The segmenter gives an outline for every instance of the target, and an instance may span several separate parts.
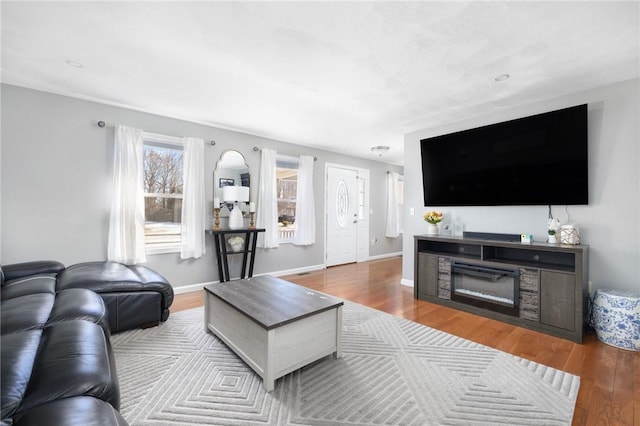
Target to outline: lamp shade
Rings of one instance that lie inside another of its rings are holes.
[[[249,187],[237,186],[226,186],[222,188],[222,197],[225,202],[245,202],[249,201]]]

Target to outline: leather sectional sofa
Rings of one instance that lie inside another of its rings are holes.
[[[125,329],[165,320],[174,294],[168,285],[159,284],[158,275],[144,267],[130,268],[123,265],[99,262],[68,268],[57,262],[30,262],[22,264],[5,266],[0,269],[1,361],[0,391],[1,411],[0,425],[102,426],[128,424],[119,413],[120,395],[116,369],[110,342],[110,324],[114,324],[111,314],[122,316],[115,321],[116,328]],[[87,287],[103,291],[102,295],[80,285],[84,279]],[[155,283],[148,286],[144,285],[148,281]],[[94,274],[99,271],[112,273]]]

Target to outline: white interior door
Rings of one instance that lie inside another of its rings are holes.
[[[358,171],[351,169],[329,166],[327,170],[327,188],[326,211],[327,215],[326,236],[326,266],[333,266],[357,261],[358,237]]]

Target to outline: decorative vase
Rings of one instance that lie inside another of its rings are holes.
[[[427,229],[427,234],[430,235],[438,235],[439,231],[437,224],[433,224],[429,223]]]
[[[567,245],[576,245],[580,244],[580,239],[578,229],[573,225],[562,225],[559,230],[560,234],[560,244]]]
[[[549,235],[548,238],[548,243],[555,244],[557,243],[557,239],[555,235]]]
[[[238,206],[236,204],[233,209],[229,215],[229,221],[228,223],[229,229],[234,230],[242,229],[244,226],[243,215]]]

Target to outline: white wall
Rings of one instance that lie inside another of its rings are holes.
[[[252,197],[256,197],[260,155],[253,147],[269,147],[287,155],[315,155],[318,159],[314,168],[314,183],[317,224],[316,244],[303,248],[284,243],[278,249],[260,250],[256,258],[254,274],[304,269],[324,264],[324,166],[326,162],[370,169],[371,198],[370,239],[377,237],[378,243],[370,245],[370,257],[401,252],[402,240],[384,238],[384,224],[386,208],[386,170],[403,172],[401,167],[282,142],[122,108],[2,84],[1,111],[2,115],[1,198],[2,264],[33,260],[56,259],[68,265],[79,262],[106,259],[112,175],[113,129],[98,128],[94,123],[99,120],[127,125],[160,134],[197,137],[216,141],[216,145],[205,149],[206,188],[207,200],[210,206],[213,200],[213,171],[222,151],[235,148],[245,156],[252,176]],[[180,260],[178,253],[148,256],[148,265],[160,272],[176,287],[212,282],[218,279],[212,238],[207,237],[207,254],[199,260]],[[241,258],[236,255],[230,268],[233,276],[239,274]]]
[[[594,288],[617,288],[640,292],[640,106],[640,81],[636,79],[531,105],[513,107],[506,111],[410,133],[405,136],[405,237],[403,245],[403,282],[410,283],[414,281],[414,242],[412,236],[426,233],[426,227],[421,215],[432,207],[423,205],[420,140],[426,138],[580,104],[588,103],[589,171],[589,206],[568,206],[569,222],[579,225],[582,243],[589,245],[589,278]],[[515,206],[511,207],[440,207],[435,208],[445,212],[445,219],[463,223],[467,231],[507,233],[531,233],[537,241],[546,241],[547,206]],[[553,206],[553,215],[563,223],[568,222],[564,206]],[[410,207],[416,208],[415,216],[409,216]]]

